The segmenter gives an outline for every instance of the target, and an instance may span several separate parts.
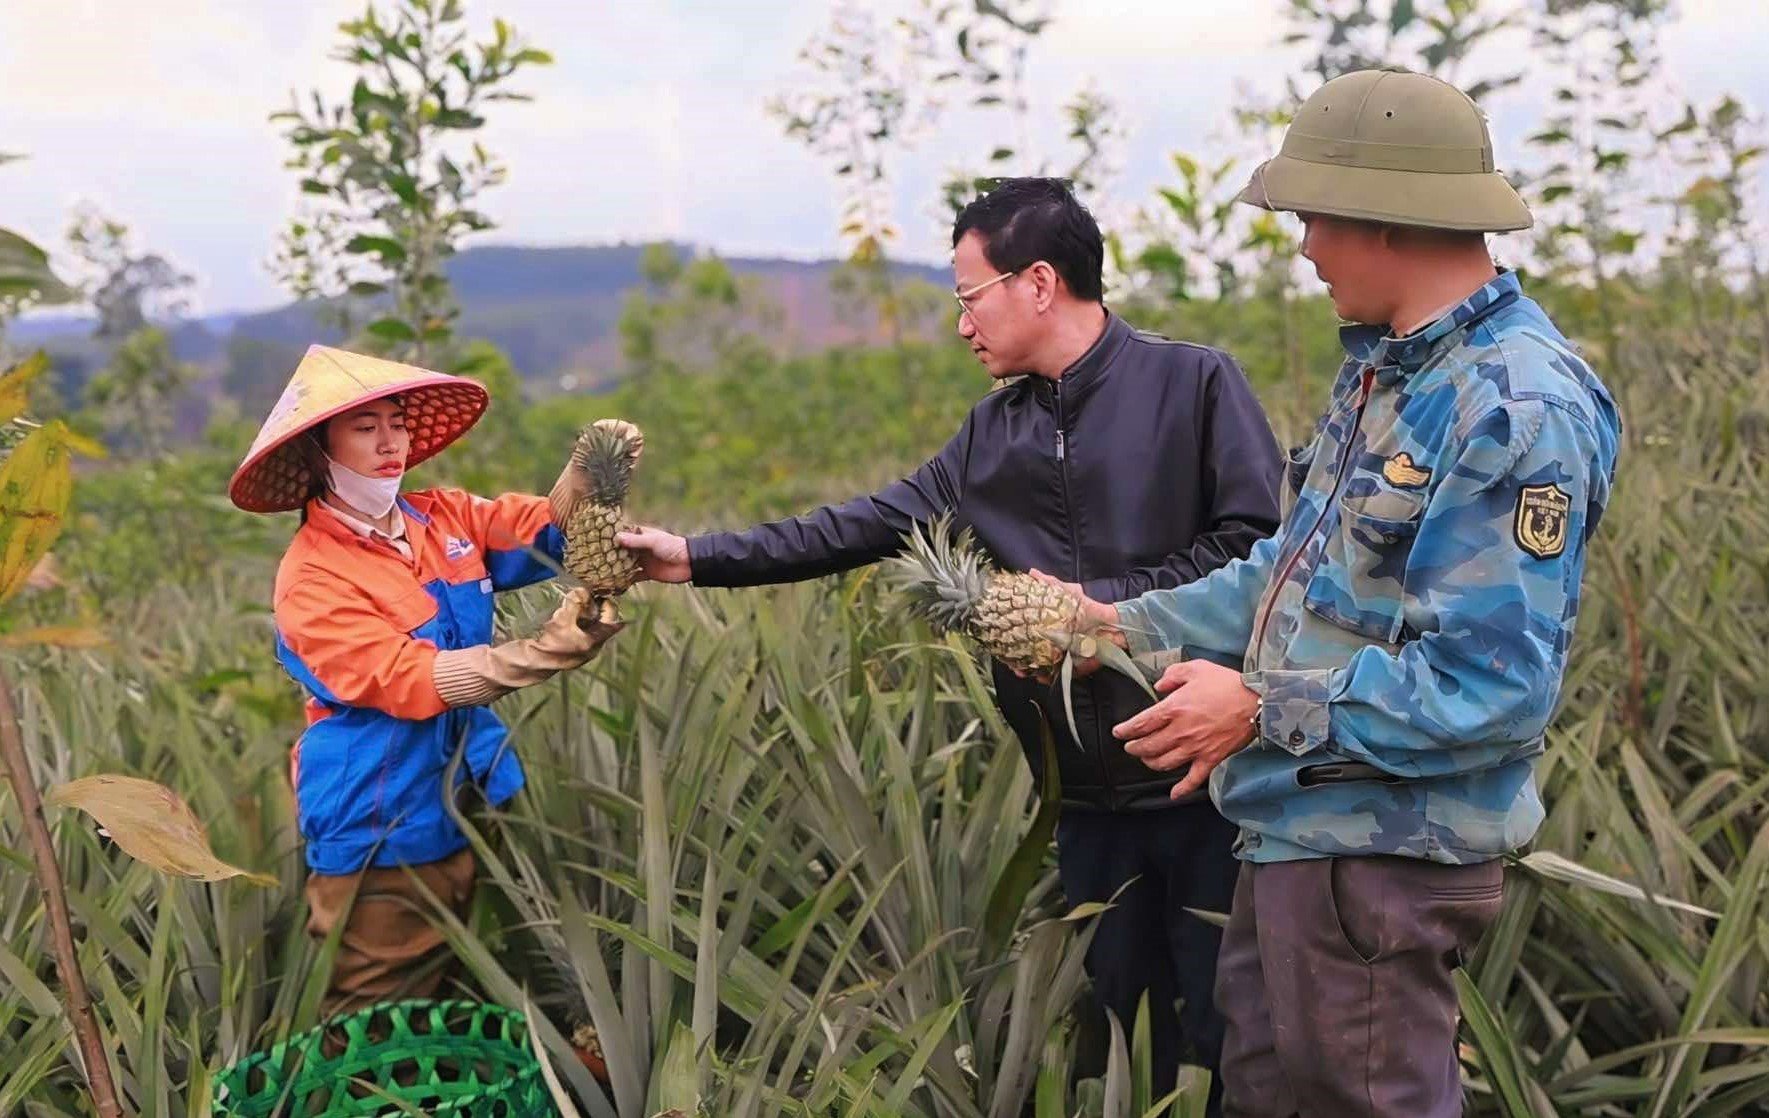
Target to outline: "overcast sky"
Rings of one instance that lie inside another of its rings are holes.
[[[30,161],[0,167],[0,220],[56,251],[73,205],[93,201],[200,279],[198,307],[207,312],[262,307],[282,300],[262,262],[297,200],[284,142],[265,116],[285,104],[292,89],[346,92],[349,79],[328,56],[339,20],[361,12],[359,0],[0,0],[0,151],[27,153]],[[793,82],[796,49],[828,20],[829,0],[646,0],[468,0],[476,29],[498,14],[558,59],[519,82],[536,103],[497,105],[482,139],[508,163],[512,176],[485,204],[500,227],[481,241],[571,244],[670,237],[739,253],[821,256],[837,253],[837,191],[827,166],[784,137],[763,103]],[[1042,36],[1031,59],[1035,139],[1049,157],[1063,152],[1057,106],[1088,78],[1120,105],[1131,132],[1113,198],[1138,201],[1166,176],[1165,153],[1175,148],[1210,151],[1242,81],[1269,87],[1295,66],[1295,56],[1272,47],[1281,0],[1057,0],[1057,20]],[[1758,109],[1769,107],[1769,1],[1686,0],[1665,41],[1670,82],[1682,93],[1706,101],[1730,90]],[[996,123],[961,113],[905,161],[895,189],[905,255],[936,262],[945,258],[931,204],[942,170],[969,155],[974,163],[997,144]],[[1502,167],[1529,122],[1526,93],[1494,107]]]

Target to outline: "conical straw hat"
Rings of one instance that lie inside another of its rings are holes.
[[[314,345],[309,348],[228,486],[233,504],[250,512],[279,512],[301,507],[313,474],[295,439],[327,420],[365,403],[395,395],[401,396],[411,445],[406,465],[408,469],[436,454],[465,433],[480,418],[489,402],[485,387],[471,380],[325,346]]]

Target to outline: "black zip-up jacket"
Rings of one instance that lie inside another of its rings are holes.
[[[1280,456],[1267,420],[1237,365],[1222,351],[1141,333],[1110,314],[1100,339],[1057,380],[1028,376],[977,402],[954,439],[913,474],[870,495],[743,531],[697,536],[688,541],[693,583],[704,586],[746,586],[808,579],[861,566],[898,553],[908,529],[950,510],[1007,570],[1037,569],[1083,585],[1090,598],[1116,603],[1155,588],[1185,584],[1241,556],[1277,527]],[[1103,670],[1075,684],[1074,709],[1080,748],[1068,733],[1059,693],[994,664],[997,704],[1019,738],[1036,775],[1043,768],[1039,709],[1053,728],[1064,806],[1116,811],[1163,807],[1180,773],[1157,773],[1123,750],[1110,728],[1149,704],[1135,682]]]

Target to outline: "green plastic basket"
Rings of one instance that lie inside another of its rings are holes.
[[[221,1070],[215,1082],[215,1114],[243,1118],[346,1118],[417,1113],[455,1118],[524,1118],[556,1115],[531,1047],[522,1014],[474,1001],[413,1001],[375,1005],[335,1020]]]

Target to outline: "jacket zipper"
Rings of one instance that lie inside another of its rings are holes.
[[[1360,394],[1353,421],[1340,452],[1336,469],[1333,487],[1316,520],[1268,586],[1267,599],[1256,627],[1252,647],[1254,672],[1259,669],[1264,637],[1271,613],[1284,583],[1325,520],[1344,483],[1346,467],[1367,406],[1374,374],[1374,368],[1366,368],[1363,373]]]
[[[1072,577],[1078,584],[1081,580],[1081,569],[1078,540],[1075,530],[1070,498],[1067,468],[1065,418],[1062,401],[1061,380],[1054,381],[1054,394],[1056,418],[1056,457],[1059,464],[1059,472],[1065,516],[1072,557]]]
[[[1062,379],[1058,378],[1053,384],[1056,425],[1055,453],[1059,469],[1060,486],[1072,559],[1071,578],[1077,585],[1082,582],[1079,544],[1074,522],[1074,512],[1070,497],[1066,448],[1065,416],[1062,399]],[[1094,703],[1091,715],[1094,733],[1094,751],[1109,806],[1116,807],[1116,794],[1104,753],[1102,728],[1100,724],[1099,704]]]

